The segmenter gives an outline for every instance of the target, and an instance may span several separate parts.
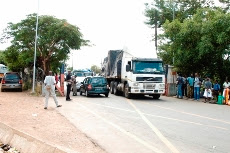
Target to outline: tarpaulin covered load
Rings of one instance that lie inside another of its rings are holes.
[[[110,50],[108,53],[108,55],[104,60],[102,71],[103,71],[103,75],[106,77],[120,77],[121,73],[121,67],[123,51],[121,50]]]

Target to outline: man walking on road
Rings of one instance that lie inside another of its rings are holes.
[[[69,70],[68,69],[68,73],[66,77],[67,84],[67,88],[66,101],[71,101],[70,96],[70,94],[72,83],[71,71]]]
[[[44,109],[47,109],[48,105],[48,101],[50,94],[51,94],[54,100],[57,107],[61,107],[63,105],[58,105],[58,103],[55,92],[55,86],[56,82],[54,76],[52,76],[52,71],[49,71],[49,75],[45,77],[44,84],[45,82],[45,99],[46,97],[45,101],[45,105]]]

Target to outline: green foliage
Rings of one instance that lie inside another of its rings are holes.
[[[83,39],[83,37],[78,27],[70,24],[65,20],[61,20],[51,16],[44,15],[39,17],[38,35],[37,42],[36,63],[36,67],[41,67],[47,75],[49,70],[56,71],[59,66],[67,59],[71,49],[75,50],[80,49],[80,47],[84,45],[88,45],[89,41]],[[34,55],[35,37],[36,14],[29,14],[27,18],[18,23],[14,24],[13,23],[9,23],[5,31],[4,35],[2,39],[12,39],[11,43],[13,44],[10,47],[6,49],[5,54],[6,58],[6,62],[9,63],[10,68],[17,69],[27,67],[32,68],[33,66]]]
[[[182,23],[177,20],[171,22],[166,22],[163,26],[165,33],[160,37],[168,43],[162,43],[160,46],[160,52],[159,54],[167,64],[172,64],[173,53],[174,53],[175,61],[174,66],[181,71],[188,74],[192,72],[198,72],[204,75],[208,75],[224,80],[226,76],[230,76],[230,62],[229,58],[230,52],[230,14],[223,11],[219,9],[218,10],[208,9],[202,9],[197,11],[197,13],[189,19],[187,19]]]
[[[93,72],[98,74],[101,73],[101,69],[96,65],[92,65],[91,68],[91,69]]]
[[[6,65],[5,60],[4,51],[1,51],[0,49],[0,64],[2,64]]]
[[[166,21],[167,20],[171,22],[174,20],[172,19],[177,19],[181,22],[185,21],[183,20],[189,18],[194,14],[196,13],[197,9],[203,8],[206,7],[213,7],[214,1],[215,0],[208,0],[210,1],[204,0],[155,0],[154,3],[146,3],[145,15],[147,18],[146,24],[152,26],[150,27],[155,27],[155,20],[156,18],[157,22],[158,27],[161,27]],[[157,12],[157,15],[154,13]]]

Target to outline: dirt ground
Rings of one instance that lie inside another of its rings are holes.
[[[62,109],[60,108],[49,108],[48,110],[44,110],[44,97],[33,96],[28,92],[18,92],[8,91],[6,92],[0,92],[0,122],[4,123],[16,129],[21,131],[50,144],[62,148],[67,148],[73,150],[74,152],[89,153],[104,153],[105,151],[92,140],[80,131],[73,125],[63,116],[59,113],[57,109]],[[50,103],[54,101],[52,98],[49,99]]]

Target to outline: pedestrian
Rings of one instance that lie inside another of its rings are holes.
[[[213,96],[216,101],[218,101],[218,97],[220,90],[220,86],[217,80],[216,79],[213,87]]]
[[[68,70],[68,73],[66,77],[67,87],[66,101],[70,101],[73,99],[70,99],[70,95],[72,82],[71,76],[71,72],[72,71]]]
[[[188,85],[187,84],[188,88],[188,98],[193,98],[194,82],[194,78],[192,73],[187,79]]]
[[[56,85],[58,84],[59,78],[57,73],[55,73],[55,82],[56,80],[55,90],[57,90]]]
[[[198,73],[195,73],[194,86],[194,100],[195,100],[199,101],[200,97],[200,87],[201,83]]]
[[[204,100],[205,104],[208,100],[210,102],[212,97],[212,93],[211,89],[212,87],[212,83],[210,82],[210,78],[207,77],[205,81],[204,88],[205,88],[203,96],[205,97],[205,102]]]
[[[77,96],[77,92],[76,83],[76,79],[74,75],[72,77],[72,86],[73,92],[73,96]]]
[[[44,84],[45,82],[45,99],[46,97],[45,101],[45,105],[44,109],[47,109],[48,105],[48,100],[50,95],[52,95],[53,98],[57,107],[61,107],[63,105],[59,105],[56,97],[55,90],[55,86],[54,88],[56,81],[55,83],[55,79],[53,75],[52,77],[52,71],[49,71],[49,75],[45,77]]]
[[[187,76],[183,76],[185,77],[182,77],[183,81],[182,90],[182,95],[187,97]]]
[[[228,82],[228,79],[226,78],[225,82],[224,81],[223,88],[225,89],[223,90],[223,97],[225,97],[225,99],[229,99],[229,97],[228,97],[228,92],[226,96],[226,91],[230,87],[230,82]],[[226,102],[226,100],[225,101]],[[226,98],[227,97],[227,98]]]
[[[221,92],[219,92],[219,94],[217,104],[218,104],[222,105],[223,103],[224,98],[221,94]]]
[[[183,83],[183,79],[180,73],[179,74],[177,80],[177,84],[178,94],[177,95],[179,96],[176,96],[180,99],[183,99],[182,90]]]

